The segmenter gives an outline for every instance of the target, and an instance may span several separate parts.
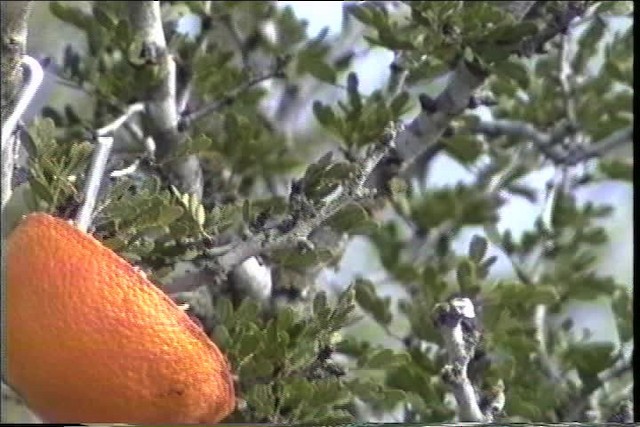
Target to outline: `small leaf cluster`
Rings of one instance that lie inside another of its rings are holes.
[[[55,212],[64,205],[78,203],[82,200],[75,183],[82,177],[93,149],[89,142],[63,141],[58,141],[56,127],[51,119],[37,119],[29,129],[26,147],[30,153],[29,170],[29,183],[33,196],[30,210],[40,210],[51,213]]]
[[[352,399],[350,381],[344,379],[344,369],[332,359],[335,348],[343,340],[338,332],[352,321],[353,303],[353,290],[347,288],[332,305],[324,292],[317,293],[310,305],[311,311],[300,312],[288,307],[282,307],[274,316],[260,315],[260,307],[257,302],[245,300],[236,307],[225,297],[216,301],[216,313],[218,324],[214,331],[215,340],[224,349],[234,368],[246,403],[246,408],[235,413],[229,420],[235,422],[275,422],[284,423],[301,422],[326,423],[347,422],[355,420],[349,409]]]
[[[337,108],[326,105],[319,101],[315,101],[313,105],[313,111],[318,122],[337,139],[342,147],[347,150],[354,150],[375,142],[388,123],[397,121],[410,108],[408,92],[402,92],[390,99],[386,99],[381,90],[377,90],[368,96],[364,96],[358,91],[359,83],[357,74],[352,72],[347,77],[347,101],[337,101]]]

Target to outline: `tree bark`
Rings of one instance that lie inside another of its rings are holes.
[[[169,157],[176,148],[185,142],[185,134],[178,129],[179,116],[176,89],[176,65],[173,59],[167,51],[167,45],[162,25],[159,2],[153,1],[136,1],[128,3],[129,18],[133,28],[142,41],[142,45],[153,52],[142,67],[158,67],[158,72],[162,77],[162,82],[155,88],[147,93],[145,101],[146,108],[144,124],[145,132],[153,138],[155,142],[157,159],[161,162]],[[163,169],[169,179],[181,192],[193,194],[202,199],[203,180],[201,167],[197,157],[192,155],[184,159],[164,163]]]
[[[27,21],[31,8],[32,1],[2,1],[0,4],[1,8],[2,44],[1,53],[2,57],[0,74],[1,84],[1,91],[0,110],[2,124],[9,117],[21,88],[23,80],[22,67],[22,57],[26,51],[27,29]],[[11,194],[11,183],[14,164],[14,143],[9,143],[1,147],[2,169],[1,176],[2,212]]]

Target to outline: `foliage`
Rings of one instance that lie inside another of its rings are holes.
[[[583,412],[568,420],[570,412],[600,386],[600,374],[623,358],[620,347],[577,338],[573,324],[545,328],[545,350],[536,339],[535,313],[543,306],[551,320],[559,318],[571,301],[604,298],[611,303],[621,343],[632,343],[631,297],[626,286],[597,273],[598,252],[609,239],[602,224],[610,217],[613,207],[577,201],[576,191],[598,180],[630,180],[633,166],[627,159],[594,156],[595,167],[555,192],[548,212],[519,237],[497,228],[501,207],[513,196],[536,202],[541,196],[522,182],[553,160],[523,136],[503,134],[485,135],[473,130],[478,120],[471,108],[451,119],[450,130],[438,140],[444,153],[474,174],[475,180],[452,187],[419,189],[393,180],[394,190],[381,201],[390,214],[380,219],[378,204],[354,202],[321,223],[341,234],[365,236],[389,277],[401,290],[401,298],[382,297],[377,281],[362,277],[334,298],[310,285],[307,273],[341,258],[339,247],[286,247],[265,255],[282,276],[273,287],[282,294],[288,276],[300,291],[283,304],[275,292],[269,304],[238,297],[221,288],[214,297],[216,325],[211,334],[228,355],[238,380],[238,395],[244,401],[229,422],[334,423],[360,420],[368,414],[401,413],[402,421],[441,422],[453,420],[456,412],[440,374],[447,359],[442,337],[430,316],[435,305],[458,293],[474,298],[482,317],[482,348],[490,362],[481,369],[479,388],[501,379],[507,386],[503,421],[583,421]],[[633,26],[601,44],[614,16],[628,14],[631,2],[585,2],[596,10],[583,19],[585,28],[570,63],[573,92],[565,93],[562,72],[562,34],[558,34],[536,52],[523,52],[523,41],[539,34],[549,19],[556,23],[568,2],[545,2],[537,17],[519,22],[493,2],[402,2],[401,12],[369,2],[348,6],[347,21],[361,29],[366,43],[404,56],[405,87],[393,94],[382,88],[364,96],[350,61],[335,61],[334,41],[324,31],[311,40],[289,7],[276,7],[274,2],[214,2],[208,17],[203,2],[162,2],[166,36],[186,82],[192,78],[195,90],[188,111],[225,100],[212,113],[188,126],[188,140],[166,162],[196,154],[202,163],[206,183],[202,200],[175,190],[154,161],[144,156],[137,174],[110,179],[92,231],[110,247],[149,272],[160,287],[179,263],[188,262],[205,271],[215,268],[215,250],[234,236],[248,236],[271,219],[323,210],[334,192],[352,179],[357,171],[353,158],[374,145],[389,122],[405,120],[416,104],[408,89],[452,70],[460,61],[487,78],[482,90],[490,94],[493,117],[528,123],[550,134],[569,121],[589,145],[633,124]],[[67,47],[61,77],[85,89],[95,105],[90,115],[69,105],[64,113],[50,109],[29,128],[31,208],[70,216],[69,205],[78,204],[91,147],[86,133],[114,120],[145,91],[153,90],[163,74],[135,63],[136,39],[121,2],[94,2],[89,12],[61,2],[50,2],[51,11],[58,19],[85,31],[89,45],[86,54]],[[320,136],[345,155],[342,161],[329,156],[310,162],[319,145],[286,133],[261,105],[271,91],[303,87],[313,83],[340,92],[340,100],[310,100]],[[202,50],[202,39],[185,37],[172,30],[176,19],[187,12],[201,16],[212,41]],[[354,326],[375,325],[399,345],[391,349],[350,333]],[[463,254],[454,251],[452,241],[470,227],[483,228]],[[513,263],[515,277],[498,278],[492,273],[499,250]],[[302,202],[291,193],[264,190],[292,179],[302,186]],[[274,69],[272,86],[244,85],[260,72]],[[262,31],[268,22],[280,36],[276,43]],[[532,260],[543,271],[538,275],[526,266]],[[599,54],[604,58],[601,68],[591,65]],[[618,402],[602,403],[606,413]],[[549,362],[561,379],[550,376]]]

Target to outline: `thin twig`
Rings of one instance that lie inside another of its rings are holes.
[[[633,127],[630,126],[625,128],[618,130],[605,138],[592,144],[586,148],[578,147],[567,155],[564,162],[569,165],[574,165],[592,158],[600,157],[612,150],[625,144],[633,142]]]
[[[537,248],[532,264],[532,268],[526,269],[514,256],[505,249],[497,228],[494,224],[485,225],[485,233],[491,242],[506,255],[519,279],[527,286],[537,286],[544,271],[543,251],[541,247]],[[547,345],[547,334],[548,328],[547,307],[543,305],[537,305],[534,310],[532,321],[535,331],[535,335],[538,346],[538,354],[543,368],[549,379],[556,384],[562,384],[562,378],[557,367],[549,357]],[[558,194],[562,190],[565,180],[563,171],[557,174],[553,186],[541,210],[540,217],[547,228],[552,229],[552,215]],[[522,165],[521,152],[513,156],[509,168],[516,168]],[[500,190],[502,186],[502,180],[492,180],[492,185],[489,186],[489,191],[494,193]]]
[[[558,140],[552,139],[551,135],[540,131],[529,123],[509,120],[495,120],[493,121],[482,121],[472,130],[489,136],[506,135],[515,137],[524,138],[530,141],[547,157],[558,162],[562,160],[563,156],[556,146],[561,137],[566,135],[558,135]]]
[[[232,91],[221,99],[206,105],[200,109],[184,116],[180,120],[180,126],[183,127],[189,126],[190,123],[201,119],[210,114],[220,110],[234,102],[239,95],[262,82],[276,77],[280,74],[280,70],[273,71],[254,78],[244,83],[240,86]]]
[[[504,135],[522,138],[532,142],[541,153],[558,165],[573,166],[590,159],[601,156],[609,151],[632,141],[633,137],[633,128],[630,126],[616,131],[607,137],[587,147],[576,144],[569,145],[568,149],[562,149],[559,143],[572,133],[572,125],[565,123],[548,133],[540,131],[530,124],[524,122],[505,120],[497,120],[493,121],[481,121],[471,131],[481,133],[489,136]]]
[[[251,237],[234,245],[232,249],[222,255],[216,260],[219,267],[222,271],[228,271],[250,257],[273,251],[295,247],[307,241],[307,237],[325,221],[351,203],[357,203],[370,197],[372,193],[363,186],[365,182],[378,163],[388,152],[395,143],[397,132],[394,128],[384,136],[382,142],[375,144],[367,155],[363,158],[357,172],[352,180],[342,186],[338,195],[330,201],[320,210],[309,213],[296,221],[295,225],[286,232],[276,232],[277,226],[273,229],[262,231]]]

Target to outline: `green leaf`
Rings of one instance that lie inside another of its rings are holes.
[[[358,87],[359,83],[358,78],[356,73],[350,72],[347,77],[347,94],[351,108],[355,111],[359,112],[362,108],[362,98],[359,92]]]
[[[315,416],[312,420],[308,420],[314,424],[329,425],[337,425],[352,422],[355,420],[352,414],[346,410],[342,409],[336,409],[329,412],[326,412],[320,415]]]
[[[328,309],[327,297],[325,292],[322,291],[317,293],[313,301],[313,312],[316,316],[323,313],[326,313]]]
[[[262,343],[261,338],[258,334],[243,334],[238,344],[236,353],[239,358],[245,358],[255,353]]]
[[[431,376],[413,364],[409,363],[403,365],[399,365],[389,372],[387,380],[387,386],[402,390],[405,392],[413,392],[420,396],[427,402],[437,400],[438,396],[432,386]]]
[[[620,159],[603,159],[599,161],[598,166],[600,172],[610,179],[631,182],[633,181],[633,162]]]
[[[508,45],[514,43],[519,42],[524,38],[536,34],[539,30],[538,26],[533,22],[529,21],[524,21],[517,24],[511,24],[499,25],[492,29],[483,37],[483,41],[491,42],[500,45]]]
[[[457,270],[457,278],[458,282],[461,292],[466,293],[470,291],[475,288],[477,282],[476,271],[476,267],[469,259],[464,259],[459,262]]]
[[[485,256],[488,248],[488,243],[487,239],[483,237],[478,235],[474,235],[471,240],[469,247],[468,255],[475,263],[480,263]]]
[[[463,164],[469,164],[475,162],[482,153],[482,143],[479,138],[472,135],[459,134],[452,137],[446,138],[443,140],[447,153]]]
[[[365,4],[353,4],[348,8],[348,12],[360,22],[366,25],[372,25],[374,21],[372,13],[369,7]]]
[[[76,27],[82,29],[88,28],[93,22],[93,17],[85,13],[79,8],[75,6],[67,6],[58,1],[51,1],[49,4],[49,9],[52,14],[59,19]]]
[[[583,74],[586,66],[591,58],[596,54],[599,44],[607,29],[607,24],[603,18],[598,15],[594,15],[594,19],[589,19],[587,28],[578,41],[578,48],[573,60],[571,69],[572,68],[576,74]]]
[[[341,210],[328,219],[325,224],[339,231],[349,232],[360,226],[369,219],[369,215],[365,209],[358,204],[352,203]]]
[[[405,353],[396,353],[390,349],[383,349],[374,353],[365,359],[363,367],[370,369],[389,369],[409,363],[409,356]]]
[[[282,268],[289,268],[299,270],[327,263],[334,258],[334,254],[329,250],[320,249],[301,253],[295,249],[293,250],[274,251],[272,255],[278,262]]]
[[[233,339],[232,339],[228,329],[223,325],[217,325],[214,329],[213,335],[216,337],[216,342],[223,347],[228,347],[232,343]]]
[[[576,275],[569,284],[571,298],[577,300],[591,301],[601,296],[608,296],[614,293],[617,287],[615,281],[610,277],[599,277],[592,273],[588,274]]]
[[[398,118],[408,111],[409,102],[410,100],[410,96],[408,92],[403,91],[394,97],[389,106],[391,113],[394,117]]]
[[[117,21],[116,17],[109,13],[109,11],[104,8],[99,6],[99,4],[95,4],[93,8],[93,14],[95,18],[99,25],[110,31],[114,31],[117,25]]]
[[[179,206],[162,206],[162,207],[158,215],[155,219],[156,222],[161,225],[168,225],[179,219],[184,213],[184,209]]]
[[[478,265],[477,275],[479,279],[486,279],[489,273],[491,267],[497,260],[497,256],[492,256],[487,258],[487,259],[480,263]]]
[[[492,291],[500,300],[500,304],[506,307],[511,307],[523,304],[530,307],[540,304],[545,305],[551,305],[556,303],[560,300],[560,296],[556,288],[551,285],[544,285],[540,284],[533,286],[524,286],[520,284],[510,283],[500,283]]]
[[[509,78],[516,82],[520,88],[524,90],[528,89],[530,82],[530,72],[522,62],[513,60],[508,60],[506,61],[501,61],[494,66],[493,70],[497,77],[498,78]]]
[[[373,317],[375,321],[384,326],[388,326],[391,322],[393,317],[390,308],[390,298],[380,298],[376,293],[373,283],[365,279],[360,278],[356,280],[354,287],[355,293],[355,300],[362,309]]]
[[[316,118],[320,124],[324,127],[329,129],[333,128],[334,124],[336,120],[336,117],[331,107],[325,105],[319,101],[314,101],[313,106],[313,111]]]
[[[597,14],[606,14],[610,13],[613,15],[621,15],[633,12],[633,2],[629,1],[603,1],[598,4],[596,11]]]
[[[275,408],[276,398],[273,393],[271,384],[257,384],[247,393],[246,398],[248,405],[255,411],[257,416],[261,418],[264,417],[268,417],[272,415]]]
[[[335,84],[337,78],[337,74],[335,70],[329,65],[325,61],[319,60],[310,60],[306,62],[305,67],[306,71],[314,77],[319,80],[331,84]]]
[[[47,185],[43,183],[39,180],[32,177],[28,180],[34,196],[50,205],[54,204],[55,200],[54,201],[54,196]]]
[[[626,289],[618,289],[614,294],[612,300],[612,308],[615,315],[616,322],[621,343],[625,343],[633,339],[633,302],[631,292]]]
[[[595,377],[601,372],[613,365],[614,361],[614,344],[607,342],[594,342],[590,343],[572,343],[563,355],[563,359],[578,370],[579,375],[586,378]]]

